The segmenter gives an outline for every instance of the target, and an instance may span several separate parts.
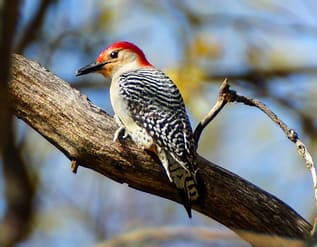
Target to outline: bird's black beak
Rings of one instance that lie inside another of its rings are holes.
[[[102,62],[104,63],[95,63],[89,64],[81,68],[75,72],[75,75],[78,76],[101,70],[102,68],[107,62]]]

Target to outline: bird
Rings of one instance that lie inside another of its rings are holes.
[[[114,134],[113,142],[116,142],[128,137],[141,149],[153,153],[159,160],[170,182],[174,184],[178,192],[180,199],[186,210],[189,217],[192,217],[191,209],[192,203],[198,200],[201,195],[197,179],[196,159],[197,159],[196,146],[191,125],[188,117],[183,99],[179,90],[172,80],[163,72],[155,67],[149,62],[144,53],[138,46],[133,43],[126,41],[118,41],[105,48],[97,57],[96,61],[83,67],[76,71],[75,75],[78,76],[94,72],[102,74],[105,77],[111,79],[110,90],[110,98],[114,113],[114,118],[119,127]]]

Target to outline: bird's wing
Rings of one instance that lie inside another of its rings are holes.
[[[150,69],[141,69],[131,72],[126,72],[120,76],[120,93],[127,103],[129,111],[134,121],[141,127],[145,128],[149,134],[159,146],[172,155],[174,159],[184,162],[187,165],[194,162],[196,150],[193,137],[192,129],[188,118],[183,100],[181,95],[175,84],[162,72],[158,70],[149,68]]]

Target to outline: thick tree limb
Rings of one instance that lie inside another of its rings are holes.
[[[176,190],[168,180],[159,164],[153,160],[151,156],[139,149],[130,142],[123,146],[112,143],[113,134],[117,126],[109,115],[89,102],[87,98],[58,77],[53,75],[35,62],[30,62],[21,56],[13,55],[12,80],[10,86],[10,94],[15,114],[37,131],[59,149],[71,160],[76,160],[77,164],[94,170],[120,183],[126,183],[131,187],[175,201],[179,202]],[[214,219],[230,228],[247,241],[255,246],[300,246],[302,240],[308,238],[312,226],[280,200],[234,174],[210,162],[200,156],[198,162],[200,176],[206,189],[206,195],[202,205],[192,205],[195,210]]]

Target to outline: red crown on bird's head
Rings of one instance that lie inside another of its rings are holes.
[[[114,50],[122,50],[124,49],[129,50],[137,54],[138,58],[138,63],[143,66],[152,66],[148,61],[143,51],[138,47],[134,44],[130,42],[124,41],[120,41],[112,44],[102,51],[96,60],[97,63],[100,63],[105,60],[109,53]]]

